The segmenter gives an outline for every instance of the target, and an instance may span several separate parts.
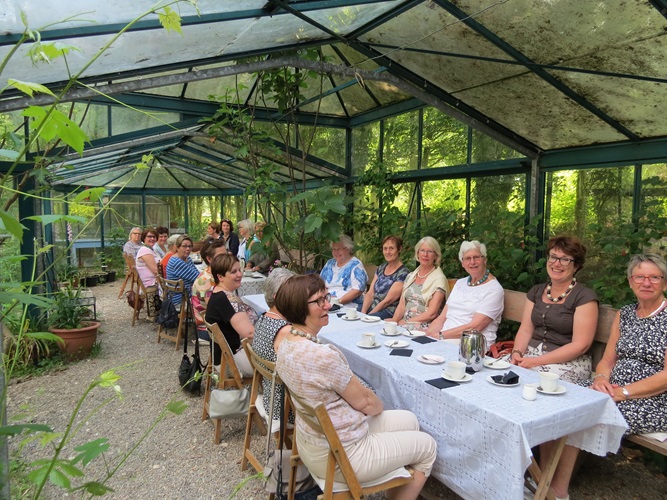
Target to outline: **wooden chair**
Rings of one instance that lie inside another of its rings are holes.
[[[132,271],[136,264],[135,259],[132,255],[129,255],[124,253],[123,256],[126,264],[127,270],[126,276],[124,281],[119,292],[118,299],[122,298],[125,291],[127,285],[130,283],[130,287],[132,287],[132,280],[134,279]]]
[[[245,338],[242,342],[243,347],[253,367],[253,376],[251,388],[251,392],[250,405],[248,414],[244,444],[244,448],[241,465],[241,470],[246,470],[249,462],[257,472],[261,472],[264,467],[250,449],[250,445],[253,423],[258,421],[265,422],[257,408],[257,404],[263,404],[260,393],[261,384],[263,380],[272,381],[275,376],[275,380],[276,386],[283,384],[275,370],[275,363],[267,360],[259,356],[253,349],[249,340]],[[292,408],[290,399],[286,396],[283,408],[284,411],[281,420],[281,426],[285,431],[285,443],[288,448],[292,448],[292,441],[293,429],[288,429],[288,417]],[[262,435],[266,435],[267,430],[266,426],[262,425],[259,428]],[[272,423],[267,417],[266,423],[270,431]],[[278,444],[279,438],[278,432],[274,432],[274,438]]]
[[[137,297],[134,304],[132,320],[132,326],[134,327],[140,313],[138,297],[143,297],[144,301],[144,306],[148,312],[148,292],[141,279],[138,273],[136,266],[132,266],[131,272],[133,277],[132,278],[130,286],[130,290],[134,290]]]
[[[159,325],[157,333],[157,343],[160,343],[162,338],[175,342],[175,349],[178,349],[180,341],[187,327],[188,317],[188,309],[189,297],[186,289],[183,280],[168,280],[158,276],[157,278],[159,286],[163,294],[163,301],[169,294],[182,293],[181,305],[179,315],[179,322],[175,335],[168,334],[168,330]]]
[[[217,324],[211,324],[206,322],[206,327],[209,333],[210,339],[221,348],[221,362],[218,368],[213,365],[213,359],[209,360],[205,375],[205,389],[202,416],[202,422],[210,417],[210,412],[209,407],[212,387],[211,386],[212,376],[215,370],[218,375],[218,381],[214,388],[221,389],[242,389],[247,385],[252,383],[252,377],[243,377],[238,368],[234,359],[233,354],[222,332]],[[222,419],[216,419],[215,423],[214,444],[219,444],[220,440],[222,424]],[[260,428],[264,427],[264,422],[258,414],[257,417],[257,423]],[[263,433],[267,433],[265,427]]]
[[[323,493],[319,498],[329,499],[346,498],[352,498],[358,500],[365,498],[371,494],[404,485],[413,480],[413,472],[403,467],[389,473],[374,481],[361,484],[358,480],[326,409],[323,403],[319,403],[314,408],[293,393],[289,395],[300,418],[315,431],[325,436],[330,447],[329,452],[325,479],[312,475],[322,489]],[[344,483],[339,483],[334,479],[337,467],[343,475]]]

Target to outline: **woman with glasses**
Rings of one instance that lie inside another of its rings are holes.
[[[130,232],[128,241],[124,244],[123,249],[123,253],[127,255],[131,255],[132,257],[136,258],[137,253],[141,247],[141,242],[142,230],[138,227],[133,227]]]
[[[603,357],[596,367],[596,376],[585,383],[593,389],[607,394],[614,400],[629,426],[627,434],[637,434],[667,432],[667,304],[665,300],[667,264],[662,257],[651,253],[632,256],[627,269],[628,282],[637,299],[637,303],[624,306],[619,311],[612,325],[609,339]],[[567,498],[569,483],[579,449],[566,445],[551,485],[557,498]]]
[[[418,268],[408,275],[404,283],[401,298],[392,319],[400,325],[404,325],[410,328],[425,330],[429,327],[431,322],[438,317],[449,291],[447,279],[440,267],[442,253],[438,242],[430,236],[425,236],[415,246],[415,258],[419,264]]]
[[[546,249],[547,260],[546,267],[549,278],[549,282],[534,286],[528,293],[521,324],[516,336],[514,348],[510,359],[513,364],[538,371],[556,373],[563,379],[573,383],[589,379],[592,361],[587,352],[592,344],[597,326],[598,310],[598,300],[594,291],[577,282],[575,275],[583,266],[587,249],[577,238],[563,236],[550,238]]]
[[[427,330],[428,335],[442,340],[449,339],[458,339],[464,331],[473,329],[482,333],[486,337],[487,347],[494,343],[504,307],[504,293],[503,288],[487,267],[487,253],[486,246],[476,240],[462,242],[459,253],[459,259],[464,269],[468,273],[468,277],[459,279],[454,286],[442,312],[431,324]]]
[[[343,353],[331,344],[320,344],[317,334],[329,322],[330,298],[325,282],[318,275],[292,276],[280,287],[275,298],[275,306],[284,319],[291,324],[289,332],[277,347],[277,373],[290,391],[311,405],[324,404],[359,481],[366,482],[376,479],[402,466],[412,466],[415,480],[392,491],[389,498],[416,499],[430,473],[436,454],[436,443],[432,437],[421,431],[415,415],[406,410],[384,410],[382,401],[353,374]],[[325,477],[330,447],[324,435],[311,427],[299,417],[297,406],[296,432],[299,454],[309,471],[316,476]]]
[[[166,275],[167,279],[174,280],[182,279],[188,294],[191,295],[192,285],[199,275],[199,271],[190,258],[190,254],[193,246],[193,240],[187,235],[178,236],[176,243],[176,252],[169,260],[166,267]],[[178,307],[182,302],[182,293],[174,293],[173,298],[174,306]]]
[[[220,238],[224,240],[227,251],[233,255],[237,255],[239,248],[240,243],[239,238],[233,231],[234,227],[232,222],[228,219],[223,219],[221,222],[221,233]]]
[[[136,255],[136,265],[137,271],[145,287],[155,287],[158,270],[157,263],[157,257],[152,248],[157,239],[157,233],[155,229],[150,228],[144,230],[141,235],[141,240],[143,244],[139,249]]]
[[[358,309],[363,305],[363,293],[366,289],[368,278],[363,263],[353,255],[354,243],[348,235],[340,234],[338,241],[329,242],[333,258],[327,261],[320,274],[332,296],[336,298],[337,302],[344,305],[354,306]]]

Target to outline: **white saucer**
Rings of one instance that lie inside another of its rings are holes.
[[[442,357],[437,355],[430,354],[426,354],[428,355],[421,355],[417,357],[417,360],[423,363],[428,364],[440,364],[444,362],[446,360]]]
[[[361,320],[362,322],[373,323],[380,321],[380,319],[379,317],[371,316],[365,316],[361,318]]]
[[[393,333],[387,333],[385,329],[383,328],[381,333],[385,336],[397,336],[401,335],[401,332],[399,331],[398,330]]]
[[[542,394],[551,395],[558,395],[562,394],[566,392],[566,388],[564,386],[560,385],[559,384],[556,391],[552,392],[548,392],[544,390],[539,386],[537,387],[537,391]]]
[[[360,319],[360,317],[358,316],[355,318],[350,318],[346,315],[345,315],[340,318],[346,321],[356,321]]]
[[[410,345],[409,344],[409,343],[405,341],[401,340],[388,340],[383,344],[387,347],[394,348],[404,348]]]
[[[484,363],[484,367],[495,370],[500,370],[509,368],[511,365],[510,363],[506,361],[496,360],[485,360]],[[491,365],[489,364],[494,363]]]
[[[417,337],[425,336],[426,334],[426,332],[415,330],[409,331],[411,330],[406,330],[404,333],[405,336],[412,337],[412,338]]]
[[[359,341],[356,345],[359,347],[363,348],[370,349],[376,348],[381,346],[381,344],[377,342],[373,345],[369,346],[363,343],[361,342],[363,341]]]
[[[494,381],[491,376],[488,376],[486,380],[494,385],[501,387],[515,387],[521,384],[518,382],[514,384],[500,384]]]
[[[465,373],[463,378],[462,379],[458,379],[452,378],[448,376],[447,372],[443,371],[441,375],[441,378],[453,382],[461,383],[468,382],[472,380],[472,375]]]

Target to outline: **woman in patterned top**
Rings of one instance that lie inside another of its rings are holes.
[[[629,426],[628,434],[667,432],[667,304],[665,300],[667,264],[662,257],[649,253],[632,257],[627,269],[628,282],[637,299],[637,303],[624,306],[617,315],[612,325],[609,339],[603,357],[596,367],[596,376],[586,383],[596,390],[607,394],[614,400]],[[579,449],[569,446],[565,446],[552,482],[552,487],[557,498],[568,498],[569,483]]]
[[[207,306],[207,302],[215,285],[214,279],[211,273],[210,263],[215,256],[226,253],[226,249],[224,241],[220,239],[215,239],[210,241],[205,242],[200,251],[200,255],[206,267],[199,275],[192,286],[192,295],[191,299],[198,332],[198,338],[208,341],[210,340],[208,333],[205,326],[203,317]]]
[[[341,234],[338,241],[331,242],[330,246],[333,257],[325,265],[320,274],[332,296],[336,298],[340,304],[349,304],[358,308],[363,304],[363,293],[366,289],[368,278],[364,267],[361,261],[353,256],[354,244],[349,236]]]
[[[256,323],[252,346],[258,356],[272,362],[276,361],[276,349],[284,338],[289,333],[290,325],[278,311],[275,305],[275,297],[281,285],[295,273],[285,268],[277,268],[270,273],[264,285],[266,302],[269,307],[268,311],[261,316]],[[281,400],[283,396],[283,388],[281,383],[275,387],[273,411],[273,421],[271,427],[271,432],[278,432],[281,421]],[[271,380],[263,379],[263,405],[257,405],[258,410],[262,406],[265,412],[264,419],[268,420],[270,414],[271,390],[272,384]]]
[[[382,250],[386,262],[378,267],[371,283],[368,291],[365,295],[361,312],[384,319],[392,318],[398,304],[403,287],[403,283],[409,273],[408,268],[400,261],[400,253],[403,247],[403,239],[397,236],[389,235],[382,240]]]
[[[403,466],[412,466],[415,480],[391,492],[391,498],[416,499],[430,473],[436,454],[436,444],[433,438],[420,430],[415,414],[404,410],[384,410],[381,400],[354,376],[342,352],[330,344],[320,344],[316,334],[329,323],[330,295],[323,280],[313,274],[289,278],[279,289],[275,299],[276,306],[285,319],[293,324],[289,333],[278,347],[277,372],[292,393],[314,406],[321,402],[325,406],[355,473],[360,482],[372,481]],[[326,438],[303,421],[297,413],[296,434],[300,457],[311,473],[320,477],[326,477],[329,448]],[[342,481],[339,470],[335,476]]]

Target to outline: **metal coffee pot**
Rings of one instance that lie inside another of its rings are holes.
[[[476,330],[466,330],[461,334],[459,361],[466,363],[467,367],[471,367],[475,371],[479,371],[483,366],[486,350],[486,340],[482,333],[481,333]]]

